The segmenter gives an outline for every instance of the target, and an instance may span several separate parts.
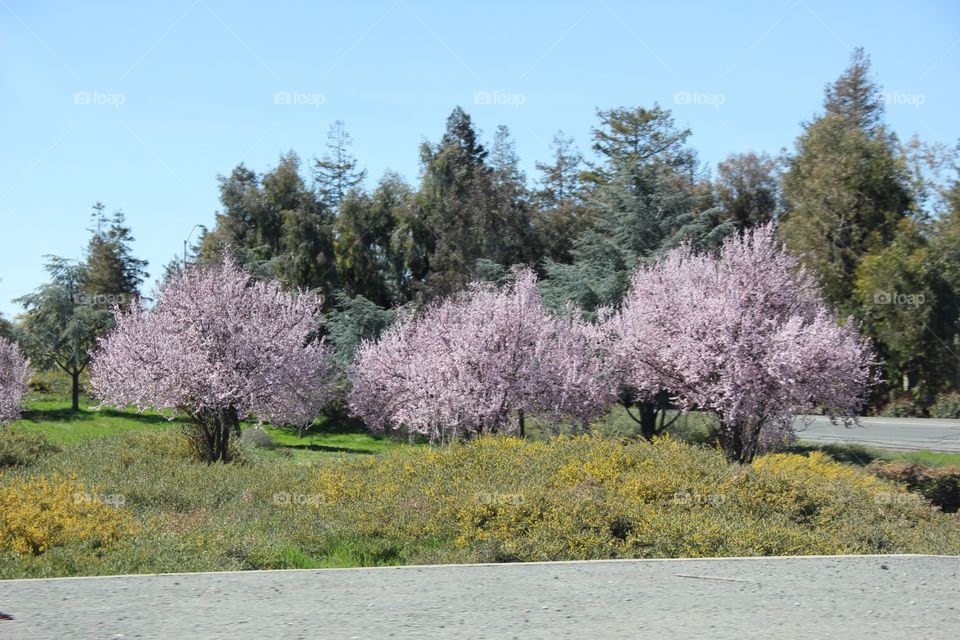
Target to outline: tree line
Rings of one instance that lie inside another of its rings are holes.
[[[293,151],[281,155],[276,166],[259,173],[241,164],[219,179],[221,210],[187,257],[200,265],[221,262],[226,255],[259,276],[323,296],[322,332],[329,338],[342,365],[349,364],[362,338],[377,336],[403,307],[420,308],[464,289],[472,280],[502,283],[517,264],[533,268],[544,304],[555,312],[572,302],[592,321],[599,309],[622,304],[637,266],[651,265],[682,244],[702,252],[717,252],[725,238],[774,222],[778,236],[818,282],[828,305],[863,328],[881,359],[885,382],[873,399],[875,406],[907,396],[916,408],[931,404],[938,393],[960,386],[960,197],[956,150],[916,139],[902,143],[885,124],[883,93],[873,78],[868,57],[857,49],[843,73],[825,88],[823,110],[806,123],[792,150],[776,156],[752,152],[729,155],[711,175],[690,144],[691,131],[677,125],[670,111],[660,106],[599,109],[586,155],[562,132],[555,135],[547,160],[535,164],[537,174],[531,181],[521,170],[510,131],[501,125],[487,145],[467,112],[455,107],[440,140],[420,145],[420,179],[413,185],[389,171],[370,189],[343,122],[332,125],[323,156],[305,162]],[[83,263],[50,262],[51,282],[22,300],[26,311],[17,319],[23,347],[34,362],[55,365],[78,377],[88,345],[79,340],[87,327],[102,335],[105,306],[66,304],[78,289],[101,295],[134,295],[147,274],[130,250],[131,233],[121,219],[100,227],[90,245]],[[176,261],[167,266],[165,278],[182,267]]]

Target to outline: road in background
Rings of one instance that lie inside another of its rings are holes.
[[[21,640],[175,639],[200,640],[387,638],[542,639],[697,638],[882,639],[960,639],[960,557],[900,556],[617,561],[165,575],[0,582],[0,609],[17,616],[14,622],[0,622],[0,637]]]
[[[822,416],[796,418],[795,424],[798,430],[799,439],[819,443],[855,443],[871,447],[906,450],[928,450],[948,452],[960,452],[960,420],[914,418],[860,417],[861,426],[845,427],[841,424],[831,424],[829,420]]]

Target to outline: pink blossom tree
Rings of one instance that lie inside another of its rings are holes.
[[[673,250],[655,265],[637,270],[621,308],[605,320],[611,359],[623,384],[635,390],[642,402],[666,392],[680,408],[713,411],[719,418],[721,444],[730,460],[748,462],[760,451],[781,446],[793,438],[793,414],[821,410],[846,424],[853,421],[875,379],[872,354],[868,342],[858,334],[851,320],[841,321],[826,307],[814,278],[776,241],[772,224],[726,240],[717,257],[693,254],[688,247]]]
[[[327,344],[314,338],[322,300],[313,294],[284,292],[277,281],[259,281],[228,259],[222,265],[190,268],[173,275],[159,292],[157,305],[149,311],[134,303],[128,313],[116,312],[116,329],[102,340],[95,355],[91,380],[94,395],[101,400],[101,405],[151,407],[185,417],[192,424],[188,432],[206,462],[229,461],[231,436],[238,433],[241,420],[255,418],[278,424],[307,424],[315,418],[328,397],[331,357]]]
[[[16,420],[19,416],[22,409],[22,402],[26,389],[28,366],[18,347],[13,343],[0,337],[0,425]]]
[[[350,376],[353,387],[349,399],[351,410],[376,431],[401,428],[439,442],[493,432],[523,432],[525,415],[574,416],[584,422],[604,411],[611,399],[609,384],[598,374],[602,371],[595,357],[599,344],[599,333],[591,333],[573,313],[561,318],[550,316],[541,304],[533,271],[522,269],[508,286],[498,289],[488,284],[473,283],[467,291],[430,306],[420,316],[402,316],[375,341],[363,342]]]

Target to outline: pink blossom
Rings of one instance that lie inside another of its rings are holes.
[[[429,306],[420,316],[402,316],[375,341],[363,342],[350,375],[353,386],[350,396],[351,410],[375,430],[406,428],[435,442],[490,432],[515,432],[519,415],[574,416],[583,422],[601,413],[613,398],[596,357],[600,334],[590,330],[573,313],[561,318],[550,316],[541,304],[533,271],[521,270],[510,285],[500,289],[488,284],[473,283],[465,292]]]
[[[18,347],[13,343],[0,337],[0,424],[11,422],[18,418],[22,409],[22,403],[26,388],[28,366]]]
[[[851,320],[841,321],[828,310],[814,278],[776,242],[771,224],[726,241],[717,257],[693,254],[688,247],[673,250],[653,266],[639,269],[633,276],[631,288],[618,312],[607,315],[604,325],[609,334],[610,359],[622,381],[646,397],[666,389],[682,409],[696,408],[717,413],[721,423],[721,441],[731,459],[748,460],[761,449],[781,446],[792,438],[792,415],[822,409],[832,418],[851,419],[862,405],[867,389],[875,381],[871,372],[873,361],[868,342],[857,333]]]
[[[117,311],[115,330],[100,342],[91,377],[93,393],[105,405],[170,410],[216,432],[216,441],[209,442],[213,459],[225,459],[229,435],[238,429],[240,420],[253,417],[277,424],[306,424],[315,419],[328,396],[331,355],[323,340],[309,340],[317,326],[322,299],[307,293],[287,294],[276,281],[260,282],[228,259],[222,266],[194,267],[172,277],[159,293],[157,306],[148,311],[136,302],[127,313]]]

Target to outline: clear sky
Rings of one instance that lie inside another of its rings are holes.
[[[164,2],[57,2],[0,0],[0,220],[0,311],[10,318],[20,309],[10,301],[43,282],[43,254],[81,257],[92,203],[102,200],[110,211],[122,207],[137,239],[135,253],[148,260],[154,276],[176,254],[195,223],[210,225],[218,205],[216,176],[243,162],[260,172],[274,165],[279,154],[293,148],[305,161],[322,153],[329,124],[340,118],[354,138],[354,151],[373,182],[390,168],[416,182],[420,140],[438,140],[450,109],[459,104],[470,113],[488,141],[498,123],[510,126],[527,175],[534,174],[534,161],[546,159],[552,134],[562,128],[586,153],[596,108],[661,104],[693,130],[692,143],[710,167],[731,152],[790,148],[803,123],[820,109],[823,86],[843,71],[853,47],[864,46],[889,97],[888,122],[904,140],[917,131],[924,139],[952,144],[960,138],[960,2],[837,2],[833,0],[779,0],[747,2],[498,1],[470,3],[415,0],[377,0],[350,2],[230,2],[226,0],[171,0]]]

